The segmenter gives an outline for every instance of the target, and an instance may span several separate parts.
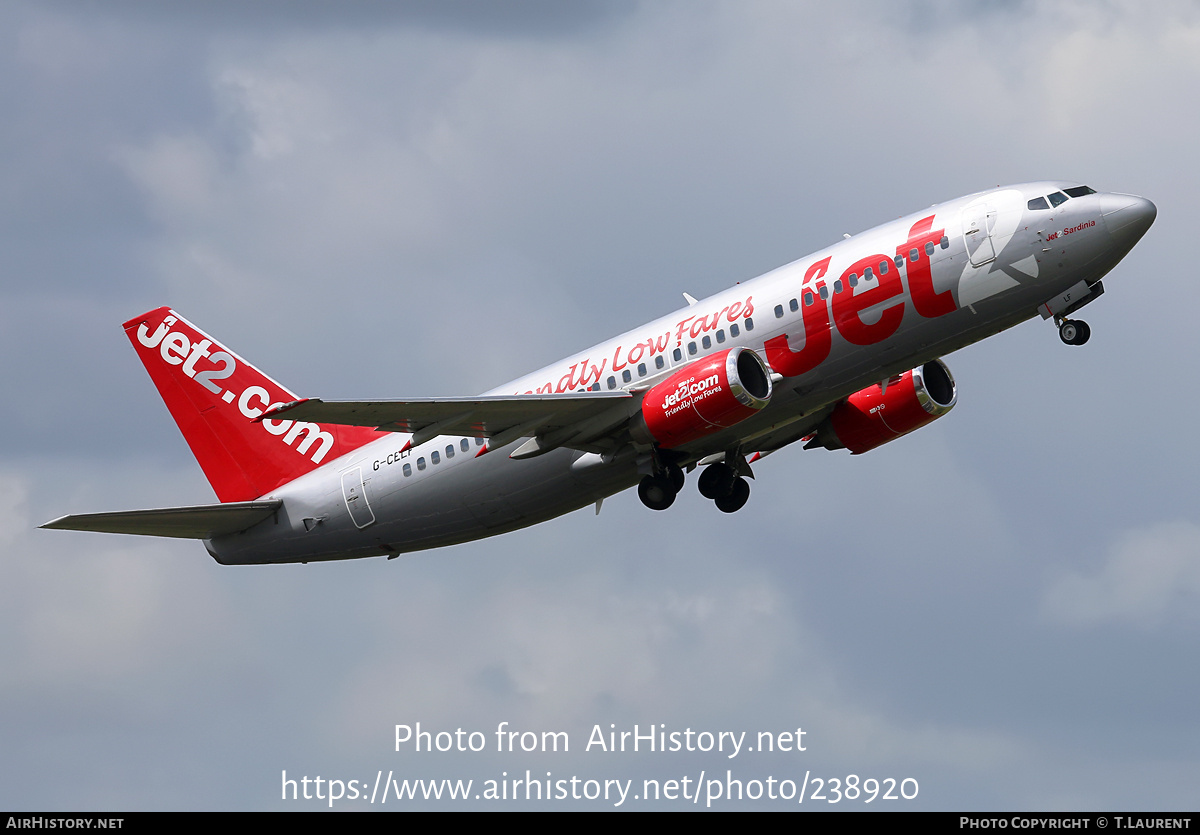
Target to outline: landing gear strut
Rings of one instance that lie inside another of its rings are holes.
[[[1060,338],[1065,344],[1072,345],[1082,345],[1086,343],[1090,337],[1090,328],[1087,323],[1080,320],[1075,320],[1063,319],[1059,325],[1059,332]]]

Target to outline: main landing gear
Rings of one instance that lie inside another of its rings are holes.
[[[727,464],[719,462],[710,465],[703,471],[698,482],[699,491],[706,498],[714,500],[718,509],[726,513],[733,513],[742,508],[748,500],[750,493],[749,483]]]
[[[1082,345],[1086,343],[1090,337],[1090,328],[1086,322],[1079,320],[1062,319],[1059,325],[1059,332],[1060,338],[1065,344],[1072,345]]]
[[[655,510],[665,510],[671,506],[685,482],[685,476],[681,468],[674,464],[668,464],[661,473],[645,476],[640,483],[638,489],[639,499],[649,508]]]
[[[729,464],[718,462],[705,467],[699,478],[698,485],[700,493],[706,498],[713,500],[720,511],[731,514],[741,509],[749,500],[750,490],[748,482]],[[665,510],[672,505],[685,482],[685,475],[681,468],[674,464],[666,464],[659,473],[644,476],[638,487],[638,495],[644,505],[653,510]]]

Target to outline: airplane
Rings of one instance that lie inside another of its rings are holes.
[[[884,224],[705,299],[684,295],[688,306],[477,397],[335,402],[297,396],[166,306],[129,320],[123,327],[219,499],[218,504],[63,516],[42,528],[201,539],[220,564],[272,564],[388,556],[463,543],[519,529],[586,507],[635,485],[647,508],[666,510],[696,469],[698,490],[722,512],[737,512],[749,500],[752,465],[789,444],[864,453],[946,415],[958,401],[955,380],[941,357],[1039,315],[1054,322],[1064,344],[1083,345],[1091,328],[1071,315],[1103,294],[1103,279],[1146,233],[1158,214],[1152,201],[1074,183],[1045,181],[981,191]]]

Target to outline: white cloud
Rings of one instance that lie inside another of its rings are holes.
[[[207,220],[217,206],[216,199],[221,186],[221,173],[218,160],[211,147],[196,135],[162,135],[153,139],[146,148],[138,149],[124,148],[115,155],[131,178],[143,191],[155,209],[157,217],[171,226],[184,227]]]
[[[28,493],[25,480],[18,476],[10,474],[0,474],[0,544],[7,546],[21,536],[29,524]]]
[[[1087,626],[1107,622],[1129,623],[1141,627],[1159,627],[1166,621],[1195,618],[1200,596],[1200,526],[1186,521],[1161,524],[1128,533],[1113,547],[1107,558],[1094,573],[1069,572],[1050,583],[1043,597],[1043,609],[1052,618],[1076,625]]]
[[[37,693],[45,688],[120,688],[130,676],[141,676],[185,654],[202,666],[211,659],[203,645],[226,638],[230,612],[211,580],[203,549],[193,543],[37,530],[29,510],[27,480],[14,474],[0,476],[0,542],[4,547],[4,559],[0,564],[0,626],[7,636],[2,649],[4,680],[9,687]],[[190,562],[182,555],[194,548]]]

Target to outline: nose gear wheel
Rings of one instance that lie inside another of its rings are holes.
[[[1071,345],[1082,345],[1086,343],[1090,337],[1090,328],[1085,321],[1077,320],[1068,320],[1061,321],[1059,328],[1060,339],[1066,344]]]

